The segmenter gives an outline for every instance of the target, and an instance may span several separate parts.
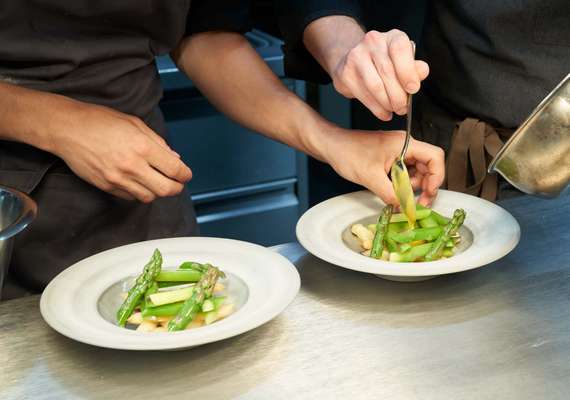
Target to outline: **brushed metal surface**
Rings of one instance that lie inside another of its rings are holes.
[[[502,260],[488,267],[417,283],[399,283],[382,280],[369,275],[334,267],[309,255],[295,243],[275,248],[298,265],[302,280],[301,292],[294,302],[280,317],[255,330],[232,339],[181,352],[130,352],[101,349],[74,342],[49,329],[41,318],[38,308],[39,296],[0,303],[0,396],[1,400],[28,399],[106,399],[125,398],[148,399],[179,398],[214,399],[474,399],[513,400],[530,399],[567,400],[570,392],[570,251],[570,196],[553,200],[522,197],[502,203],[521,223],[522,239],[517,249]]]

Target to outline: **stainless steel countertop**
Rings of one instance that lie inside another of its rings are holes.
[[[504,259],[485,268],[417,283],[396,283],[332,266],[309,255],[296,243],[275,248],[296,264],[301,274],[302,288],[294,303],[278,318],[255,330],[232,339],[181,352],[132,352],[101,349],[74,342],[52,331],[42,320],[38,306],[39,296],[0,303],[0,398],[4,400],[23,399],[112,399],[117,398],[160,399],[169,397],[203,399],[486,399],[569,399],[570,393],[570,196],[547,201],[524,197],[502,203],[521,223],[522,239],[517,249]]]

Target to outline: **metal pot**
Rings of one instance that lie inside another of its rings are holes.
[[[30,197],[23,193],[7,187],[0,186],[0,299],[5,276],[7,275],[11,254],[14,236],[27,227],[34,219],[37,213],[37,205]]]
[[[516,131],[493,160],[489,167],[489,172],[498,172],[510,183],[521,191],[529,194],[547,197],[556,197],[565,189],[570,182],[570,73],[537,107]]]

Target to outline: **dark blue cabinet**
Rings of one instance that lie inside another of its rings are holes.
[[[169,130],[170,143],[192,169],[195,176],[188,186],[194,201],[202,235],[235,238],[270,246],[295,239],[294,230],[297,219],[307,206],[306,156],[284,145],[271,140],[240,126],[219,113],[199,92],[190,81],[179,72],[169,58],[164,57],[157,60],[165,92],[161,105]],[[263,33],[254,31],[248,35],[249,40],[275,73],[282,78],[283,83],[304,99],[304,83],[283,78],[283,67],[280,41]]]

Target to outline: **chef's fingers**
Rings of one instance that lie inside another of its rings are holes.
[[[348,86],[356,98],[360,101],[378,118],[384,121],[388,121],[392,119],[392,111],[389,99],[382,81],[378,75],[375,67],[369,55],[367,55],[366,59],[357,65],[354,77],[347,81]]]
[[[414,165],[415,169],[420,173],[424,175],[428,173],[429,171],[428,166],[421,162],[416,162]]]
[[[436,196],[431,196],[426,193],[428,192],[422,192],[419,197],[417,202],[423,206],[426,207],[431,207],[432,204],[435,199]]]
[[[352,89],[354,94],[355,92],[355,97],[371,112],[379,119],[383,121],[390,121],[392,118],[392,113],[385,108],[378,102],[376,97],[363,85],[360,87]]]
[[[135,200],[135,197],[129,194],[129,193],[119,189],[112,189],[108,192],[115,196],[124,200],[132,201]]]
[[[168,178],[147,164],[140,168],[135,178],[138,183],[142,185],[150,191],[157,197],[167,197],[177,195],[183,190],[184,186],[183,184],[175,180]]]
[[[139,201],[145,203],[149,203],[155,200],[156,196],[148,189],[133,179],[124,179],[120,184],[120,190],[127,193]]]
[[[420,77],[416,68],[413,44],[405,33],[397,30],[392,30],[387,33],[388,37],[388,50],[390,58],[393,64],[396,75],[400,85],[408,93],[416,93],[420,87]]]
[[[429,199],[434,199],[437,194],[437,190],[443,183],[445,175],[445,155],[442,149],[436,146],[423,142],[412,140],[407,154],[406,155],[406,162],[415,162],[415,164],[422,164],[428,169],[424,173],[423,187],[422,188]],[[423,166],[418,165],[417,168],[423,169]]]
[[[410,168],[409,170],[410,180],[412,187],[414,191],[421,189],[422,185],[422,182],[424,178],[424,175],[420,172],[414,168]]]
[[[425,62],[421,60],[415,60],[415,67],[419,77],[422,81],[426,79],[429,74],[429,65]]]
[[[154,145],[145,153],[145,158],[150,165],[167,177],[175,180],[181,183],[187,183],[192,177],[192,172],[189,167],[185,165],[181,159],[172,154],[172,152],[162,146]]]
[[[364,185],[378,196],[387,204],[391,204],[395,206],[399,206],[399,202],[395,194],[392,183],[384,171],[380,169],[371,171],[368,178],[371,179]]]
[[[141,132],[142,132],[153,141],[170,152],[177,157],[181,157],[178,153],[171,149],[167,143],[164,138],[163,138],[151,129],[140,119],[134,116],[131,121],[133,123],[138,127]]]
[[[383,84],[390,103],[390,109],[397,113],[399,115],[404,115],[407,111],[407,94],[398,79],[393,62],[388,53],[388,49],[380,45],[373,53],[373,60],[375,68]]]

